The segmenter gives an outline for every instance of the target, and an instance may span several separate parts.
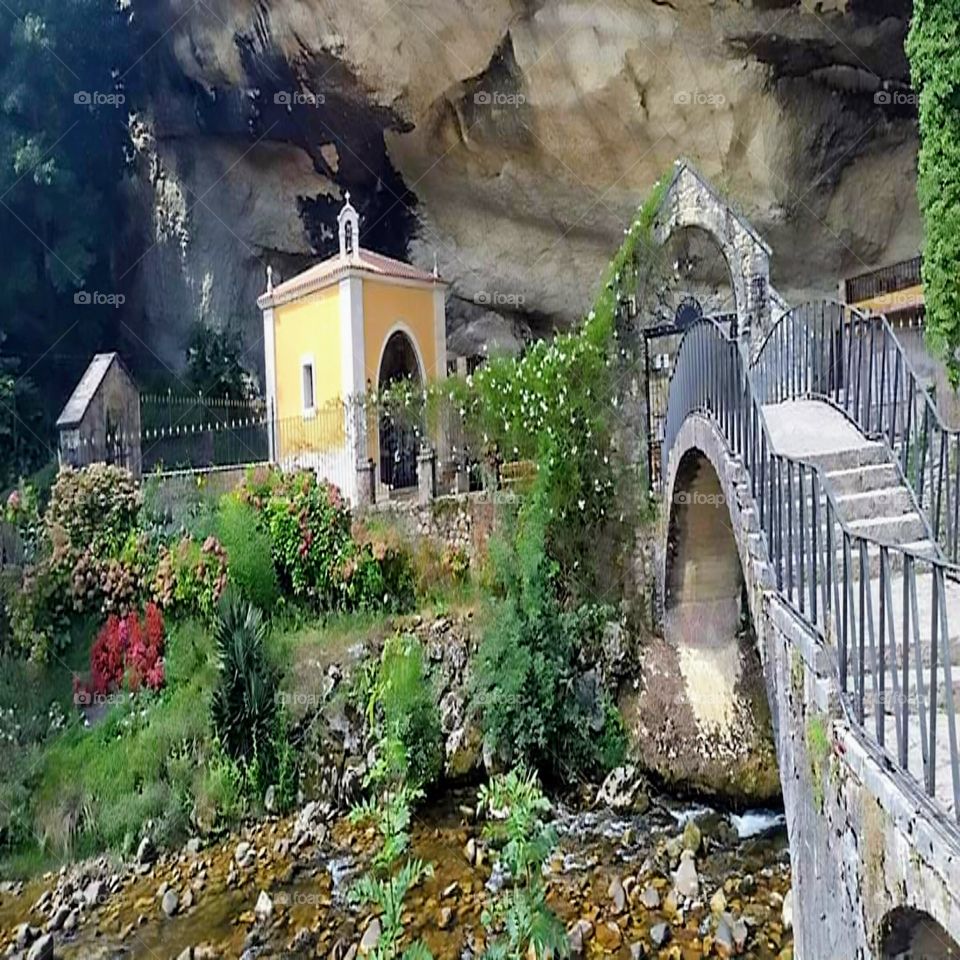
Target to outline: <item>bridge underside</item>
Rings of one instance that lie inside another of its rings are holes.
[[[795,924],[797,960],[928,956],[920,950],[935,930],[944,944],[943,957],[960,942],[960,865],[951,852],[958,848],[942,817],[920,801],[914,785],[850,719],[840,705],[835,652],[825,646],[779,593],[745,469],[730,453],[714,422],[697,413],[682,422],[664,470],[664,501],[673,515],[662,535],[664,585],[678,603],[665,599],[665,621],[683,605],[684,586],[726,585],[719,623],[732,619],[731,581],[720,574],[731,569],[729,558],[721,558],[706,533],[716,531],[716,524],[692,517],[701,536],[678,537],[675,526],[688,506],[676,497],[691,486],[691,461],[697,464],[692,488],[707,490],[696,474],[716,476],[730,537],[737,552],[769,704],[789,832],[797,913]],[[768,408],[771,436],[788,452],[823,464],[850,518],[863,511],[862,522],[901,542],[923,542],[926,533],[889,469],[876,450],[842,415],[826,404]],[[867,674],[865,694],[885,699],[884,681]],[[695,551],[702,543],[707,564],[698,571]],[[880,716],[893,727],[894,715],[881,708]],[[904,932],[909,917],[924,921]],[[692,618],[681,610],[679,617],[688,629]]]

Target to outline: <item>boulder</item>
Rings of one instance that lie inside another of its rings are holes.
[[[105,886],[101,880],[92,880],[85,888],[83,894],[84,901],[87,907],[93,907],[99,904],[104,897],[105,891]]]
[[[41,936],[34,941],[27,954],[27,960],[53,960],[54,956],[54,940],[53,935],[48,933]]]
[[[141,865],[147,865],[153,863],[156,858],[156,850],[152,840],[149,836],[145,835],[141,840],[138,846],[135,858],[137,863]]]
[[[254,908],[254,914],[259,921],[264,922],[268,920],[272,917],[274,910],[274,905],[270,897],[265,890],[261,890]]]
[[[678,894],[691,899],[697,897],[699,890],[699,880],[693,855],[686,850],[681,858],[680,866],[673,876],[675,888]]]
[[[161,902],[161,908],[163,912],[167,917],[171,917],[176,914],[179,908],[179,899],[177,894],[173,889],[168,889],[163,895]]]
[[[361,956],[367,956],[377,947],[381,934],[381,925],[378,918],[373,918],[368,925],[360,941],[358,948],[358,954]]]
[[[655,947],[660,948],[666,944],[670,937],[670,929],[667,923],[661,922],[651,927],[650,932],[650,937],[651,941]]]
[[[608,896],[614,913],[619,914],[623,913],[627,905],[627,898],[622,881],[619,877],[614,877],[611,881],[608,890]]]
[[[787,892],[784,897],[781,917],[784,930],[790,932],[793,927],[794,899],[792,886]]]
[[[650,807],[649,797],[645,789],[645,780],[634,765],[626,765],[615,768],[607,775],[596,797],[595,804],[599,806],[605,806],[620,812],[645,813]]]

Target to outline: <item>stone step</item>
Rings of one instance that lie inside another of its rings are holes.
[[[834,495],[838,497],[873,490],[901,486],[900,476],[895,465],[891,463],[882,463],[874,465],[849,469],[832,470],[825,473],[824,478],[830,485]]]
[[[901,486],[893,486],[855,493],[841,495],[836,500],[836,505],[843,519],[848,522],[879,517],[887,517],[894,518],[911,514],[916,512],[909,490]]]
[[[831,473],[863,467],[882,465],[888,465],[890,461],[890,455],[885,445],[881,443],[868,441],[861,445],[844,450],[810,454],[803,456],[803,460],[820,468],[823,473]]]
[[[932,558],[936,556],[936,547],[930,539],[922,539],[897,545],[915,554],[926,557]],[[878,580],[880,573],[880,545],[871,543],[867,548],[868,566],[870,579]],[[903,569],[904,554],[892,547],[888,553],[890,573],[896,573]],[[860,574],[859,550],[852,543],[851,550],[854,579],[859,580]],[[843,551],[842,547],[838,547],[835,552],[838,575],[842,575]]]
[[[898,545],[927,538],[927,531],[923,518],[917,511],[896,516],[876,516],[847,521],[847,525],[851,533],[883,544]]]

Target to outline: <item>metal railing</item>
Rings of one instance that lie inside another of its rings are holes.
[[[922,266],[922,258],[917,256],[912,258],[854,276],[844,281],[843,287],[845,300],[849,303],[858,303],[922,284],[921,270]]]
[[[778,395],[776,377],[810,376],[812,367],[794,364],[749,367],[737,344],[710,321],[702,321],[689,329],[680,346],[671,380],[664,445],[666,463],[685,418],[696,412],[711,418],[746,472],[780,597],[820,638],[835,657],[839,690],[852,718],[929,797],[945,799],[937,787],[937,758],[948,758],[954,814],[960,821],[960,775],[952,669],[952,648],[946,606],[947,575],[959,572],[940,558],[930,558],[900,547],[877,544],[850,531],[817,467],[775,452],[762,410],[768,394]],[[763,390],[756,384],[758,374],[764,375]]]
[[[868,438],[883,441],[895,455],[901,473],[911,491],[932,537],[945,557],[955,563],[960,559],[960,433],[947,427],[885,317],[878,315],[867,316],[846,305],[826,301],[806,304],[790,311],[773,327],[761,345],[753,365],[754,377],[764,404],[808,397],[827,400],[846,414]]]

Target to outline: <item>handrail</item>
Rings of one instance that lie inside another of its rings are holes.
[[[947,573],[955,577],[959,570],[939,557],[928,557],[910,549],[875,542],[850,530],[818,466],[776,452],[763,414],[763,390],[775,389],[768,366],[764,384],[757,384],[757,364],[749,367],[738,346],[715,325],[703,319],[689,328],[681,342],[670,382],[663,459],[668,458],[684,420],[693,412],[705,413],[715,421],[731,452],[745,467],[780,597],[834,651],[841,695],[856,723],[883,749],[892,735],[896,742],[890,759],[911,777],[910,762],[920,745],[923,791],[936,797],[938,724],[943,718],[937,702],[944,697],[955,815],[960,822],[960,768],[952,678],[952,656],[945,598]],[[919,615],[918,591],[930,590],[932,615],[928,625]],[[902,570],[900,610],[893,601],[896,570]],[[893,730],[887,731],[887,717],[893,718]],[[782,368],[790,376],[797,372],[791,367]]]
[[[882,441],[891,452],[934,541],[944,557],[955,563],[960,561],[960,432],[945,425],[931,395],[923,388],[915,368],[883,314],[869,315],[845,304],[824,300],[797,306],[776,322],[761,343],[752,365],[763,402],[771,403],[804,397],[822,398],[842,410],[867,437]]]

